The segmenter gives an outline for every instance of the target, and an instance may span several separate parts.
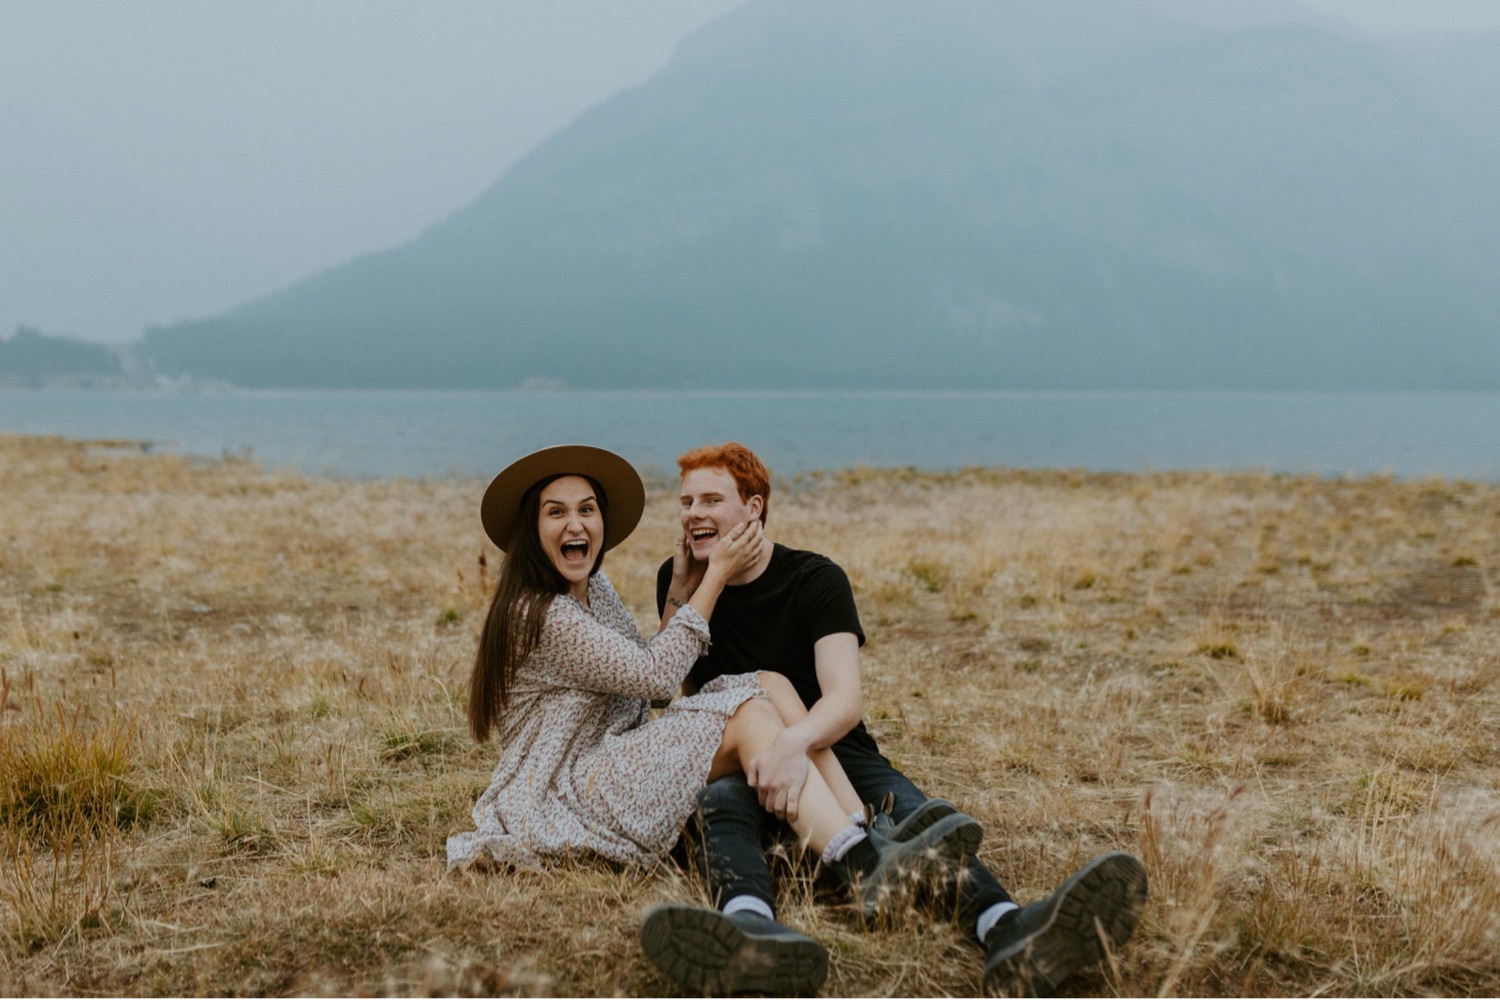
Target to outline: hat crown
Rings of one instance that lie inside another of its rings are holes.
[[[503,551],[508,550],[518,526],[522,499],[531,487],[544,480],[566,475],[582,475],[596,483],[605,495],[606,509],[602,549],[607,551],[626,539],[638,524],[644,509],[644,486],[639,475],[630,463],[615,453],[594,446],[570,444],[544,448],[517,459],[496,475],[485,492],[481,505],[481,520],[487,535]]]

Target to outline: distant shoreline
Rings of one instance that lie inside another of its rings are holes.
[[[1481,479],[1456,476],[1399,477],[1386,473],[1330,474],[1259,469],[1223,470],[1209,467],[1165,470],[1096,470],[1077,467],[1022,467],[973,465],[951,470],[923,470],[901,465],[879,466],[860,464],[842,467],[820,468],[773,477],[779,489],[815,488],[840,483],[867,483],[886,479],[894,486],[919,484],[939,488],[965,481],[986,480],[1047,485],[1128,483],[1132,481],[1179,484],[1195,480],[1227,486],[1273,482],[1319,484],[1333,488],[1340,485],[1408,486],[1422,483],[1488,490],[1500,484]],[[218,466],[256,467],[265,475],[289,473],[313,481],[367,485],[430,480],[422,476],[351,476],[333,472],[313,472],[262,463],[249,451],[208,454],[181,453],[148,440],[104,437],[74,437],[52,434],[13,434],[0,430],[0,449],[13,446],[69,450],[88,455],[151,456],[168,457],[202,465],[206,470]],[[649,490],[675,488],[675,474],[665,470],[642,466],[641,473]],[[448,482],[486,482],[488,471],[440,477]]]
[[[149,441],[159,451],[191,455],[252,457],[263,466],[361,479],[492,475],[504,458],[563,441],[586,441],[614,449],[651,474],[673,471],[677,454],[709,441],[739,440],[753,447],[782,476],[860,467],[950,472],[974,466],[1042,469],[1272,471],[1344,477],[1368,475],[1500,482],[1500,392],[1102,392],[581,390],[253,390],[179,385],[141,390],[0,389],[0,432]]]

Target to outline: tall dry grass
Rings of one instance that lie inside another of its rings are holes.
[[[864,654],[867,719],[889,755],[931,793],[954,798],[986,824],[984,858],[1021,900],[1042,894],[1092,853],[1122,847],[1145,860],[1154,892],[1137,936],[1110,964],[1075,983],[1079,992],[1135,994],[1491,994],[1500,991],[1500,608],[1491,574],[1500,563],[1500,488],[1459,482],[1199,474],[1109,475],[979,469],[943,476],[852,469],[779,484],[771,535],[834,556],[851,574],[869,638]],[[661,899],[696,899],[702,889],[668,864],[647,873],[576,861],[543,873],[446,874],[443,838],[464,826],[495,751],[470,745],[462,724],[467,663],[497,562],[474,517],[482,482],[350,482],[55,440],[0,437],[0,991],[8,993],[672,993],[635,944],[639,914]],[[781,881],[783,917],[822,939],[834,955],[827,994],[970,994],[978,988],[980,955],[953,926],[910,914],[866,933],[790,858]],[[641,530],[608,558],[607,571],[643,626],[653,622],[654,567],[672,538],[676,505],[658,485]]]

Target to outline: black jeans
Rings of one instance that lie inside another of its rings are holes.
[[[716,907],[739,895],[757,896],[774,909],[774,892],[765,852],[768,842],[787,828],[760,806],[756,793],[739,774],[710,783],[698,796],[699,836],[690,848],[693,860],[705,880]],[[911,781],[893,767],[877,750],[846,739],[832,748],[862,800],[879,808],[889,795],[892,801],[891,815],[898,822],[928,799]],[[1012,899],[990,871],[973,858],[942,908],[966,928],[972,928],[980,914],[991,906]]]

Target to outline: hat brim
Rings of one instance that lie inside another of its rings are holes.
[[[517,459],[498,474],[488,486],[481,504],[481,518],[486,534],[503,551],[508,551],[519,523],[521,502],[527,490],[544,479],[562,475],[580,475],[592,479],[605,493],[607,506],[602,547],[606,551],[623,542],[639,523],[645,504],[645,490],[640,476],[628,461],[605,449],[584,445],[560,445],[542,449]]]

